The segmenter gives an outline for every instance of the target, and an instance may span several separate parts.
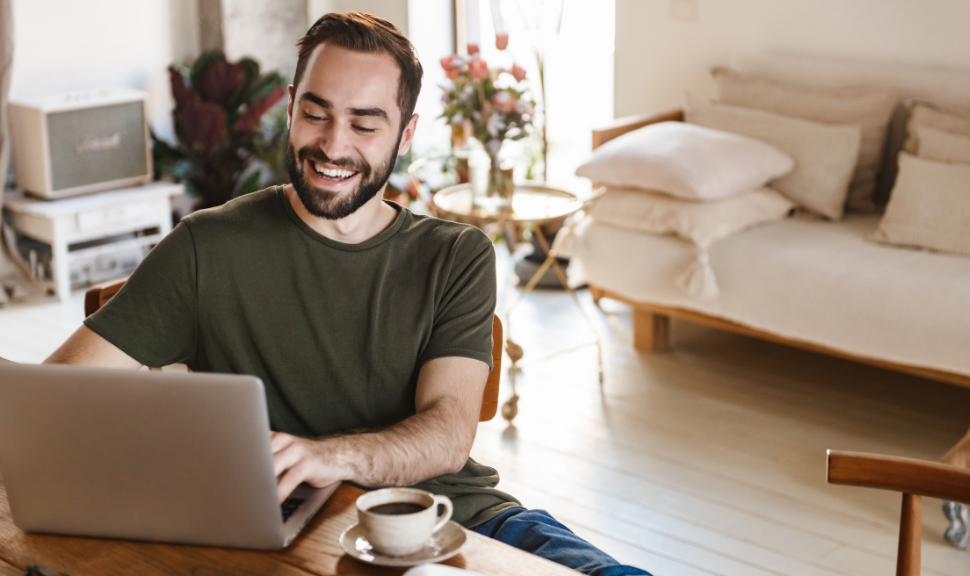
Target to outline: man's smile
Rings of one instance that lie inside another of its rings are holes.
[[[323,163],[319,163],[311,159],[307,159],[308,168],[307,172],[311,174],[311,178],[317,186],[322,186],[331,187],[335,184],[339,184],[342,189],[345,184],[356,183],[356,178],[361,172],[337,167],[331,164]]]

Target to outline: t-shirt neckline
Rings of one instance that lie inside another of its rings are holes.
[[[283,185],[278,185],[277,190],[277,195],[285,211],[293,223],[304,233],[312,239],[325,245],[340,250],[354,252],[368,250],[381,244],[396,233],[404,224],[409,212],[406,208],[385,200],[384,202],[399,212],[393,224],[378,235],[364,242],[356,244],[343,243],[329,238],[312,229],[295,211],[287,196]]]

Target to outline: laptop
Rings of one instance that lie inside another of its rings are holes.
[[[278,500],[270,441],[268,413],[262,381],[254,376],[128,370],[0,363],[0,467],[14,523],[23,531],[252,549],[279,549],[287,546],[337,487],[319,489],[301,485],[281,507]]]

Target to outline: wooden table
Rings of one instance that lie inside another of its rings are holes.
[[[399,574],[404,570],[371,566],[360,562],[344,554],[338,544],[338,536],[348,526],[356,522],[355,500],[363,491],[347,485],[342,485],[292,544],[282,551],[265,552],[47,535],[25,534],[13,524],[4,488],[0,482],[0,576],[23,576],[27,565],[36,565],[60,571],[70,576],[158,575],[229,576],[270,575],[287,576],[360,575],[389,576]],[[467,530],[468,539],[461,553],[443,563],[483,574],[500,576],[547,575],[575,576],[577,572]]]

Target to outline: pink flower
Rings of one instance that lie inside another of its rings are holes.
[[[511,71],[512,74],[517,81],[523,81],[526,77],[526,70],[520,66],[516,64],[514,64]]]
[[[467,51],[469,56],[475,55],[475,54],[479,53],[480,50],[478,45],[473,43],[469,43],[467,46]]]
[[[499,91],[493,98],[493,102],[498,109],[505,113],[512,113],[515,109],[517,99],[514,94],[506,91]]]
[[[460,68],[454,67],[456,68],[452,68],[446,69],[446,76],[448,79],[453,81],[457,79],[459,72]]]
[[[446,73],[453,69],[458,69],[461,65],[461,58],[456,55],[451,55],[441,58],[440,63],[442,67]]]
[[[481,80],[488,78],[489,74],[487,64],[482,60],[473,60],[468,65],[468,69],[469,75],[473,78]]]
[[[506,32],[502,32],[500,33],[496,33],[496,38],[495,43],[497,50],[504,50],[507,48],[509,41],[509,34]]]

